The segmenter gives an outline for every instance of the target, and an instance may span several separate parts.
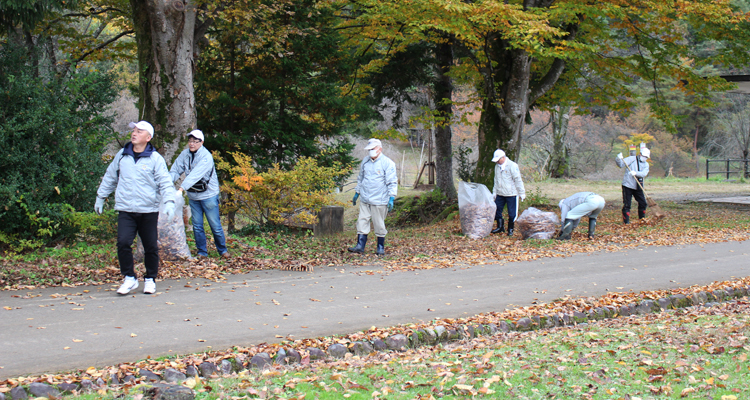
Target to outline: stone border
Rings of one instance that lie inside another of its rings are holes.
[[[524,332],[568,326],[585,326],[592,321],[661,312],[671,309],[679,309],[695,306],[711,307],[750,295],[750,287],[727,288],[706,292],[695,292],[690,295],[676,294],[655,300],[644,299],[617,307],[608,306],[592,308],[588,313],[577,311],[570,313],[559,312],[541,316],[522,317],[516,321],[505,320],[488,324],[462,324],[454,326],[439,325],[419,327],[408,334],[396,334],[385,338],[351,342],[347,345],[337,343],[329,346],[326,351],[311,346],[303,350],[310,362],[345,358],[347,354],[366,356],[374,352],[399,351],[495,334],[499,332],[507,333],[513,331]],[[56,398],[79,391],[90,392],[110,386],[139,385],[146,399],[174,400],[193,399],[195,395],[193,390],[179,384],[190,377],[201,377],[205,379],[212,379],[247,370],[264,370],[274,365],[290,365],[302,363],[303,354],[291,347],[281,347],[273,356],[266,352],[261,352],[249,357],[243,353],[216,363],[205,361],[197,365],[188,365],[183,372],[173,368],[164,369],[160,375],[146,369],[137,369],[137,375],[129,374],[121,376],[112,373],[106,382],[101,376],[95,380],[83,379],[80,384],[64,383],[54,386],[41,382],[33,382],[25,388],[21,386],[13,387],[7,396],[0,392],[0,400],[12,400],[27,399],[30,394],[36,397]]]

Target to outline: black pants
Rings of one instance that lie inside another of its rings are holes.
[[[622,185],[623,205],[622,212],[624,216],[627,215],[629,216],[631,207],[631,201],[634,196],[638,205],[638,218],[645,218],[645,212],[647,208],[647,202],[643,191],[640,187],[637,189],[632,189]]]
[[[132,247],[137,233],[140,237],[144,248],[144,262],[146,270],[145,278],[151,278],[156,279],[158,274],[159,259],[158,250],[158,212],[150,213],[133,213],[120,211],[118,215],[118,234],[117,245],[118,259],[122,276],[128,276],[137,277],[134,270],[134,265]]]

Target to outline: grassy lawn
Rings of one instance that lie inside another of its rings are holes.
[[[403,352],[374,353],[363,357],[348,355],[343,359],[308,363],[286,367],[277,365],[264,371],[245,371],[214,379],[189,378],[182,384],[193,389],[198,399],[451,399],[475,398],[532,399],[651,399],[696,398],[730,400],[746,398],[746,383],[750,376],[747,341],[750,334],[750,309],[745,301],[705,307],[599,321],[589,325],[521,333],[510,332],[407,350]],[[67,397],[73,399],[123,398],[140,398],[138,386],[125,389],[104,389],[95,394]]]

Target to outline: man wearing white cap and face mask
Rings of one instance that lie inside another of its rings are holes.
[[[175,208],[175,190],[164,159],[150,143],[154,133],[153,125],[145,121],[128,124],[133,129],[130,142],[117,153],[107,169],[97,192],[95,210],[98,214],[102,214],[105,199],[115,190],[115,204],[114,209],[118,211],[118,233],[117,244],[118,260],[124,281],[116,293],[124,295],[137,288],[139,284],[134,268],[132,247],[136,234],[141,238],[144,249],[144,262],[146,270],[143,293],[152,294],[156,291],[155,283],[158,273],[159,260],[158,251],[158,222],[160,203],[164,203],[164,215],[169,220],[173,219]]]
[[[631,201],[634,196],[638,204],[638,218],[641,219],[645,218],[647,203],[642,187],[644,179],[649,174],[649,165],[646,159],[650,158],[650,150],[645,147],[645,143],[641,143],[640,150],[640,156],[632,155],[626,158],[620,152],[617,156],[616,163],[621,169],[627,167],[622,182],[623,209],[622,207],[623,224],[628,224],[630,220]]]
[[[212,154],[203,146],[204,138],[203,132],[199,130],[193,130],[188,135],[188,147],[178,157],[171,167],[170,172],[172,180],[176,182],[184,172],[185,176],[178,191],[180,195],[187,191],[191,211],[193,229],[198,256],[203,258],[208,256],[205,231],[203,221],[205,216],[211,230],[216,248],[221,257],[226,258],[230,256],[227,249],[225,235],[220,221],[219,202],[220,189]]]
[[[389,158],[382,154],[381,141],[373,138],[369,140],[368,144],[365,148],[369,153],[361,163],[352,204],[356,205],[357,200],[361,197],[359,216],[356,226],[358,235],[357,245],[348,249],[348,251],[363,254],[370,229],[371,220],[377,239],[376,255],[385,255],[384,248],[385,237],[387,233],[384,221],[388,211],[393,209],[398,183],[395,163]]]
[[[521,201],[525,200],[525,190],[518,165],[507,158],[503,150],[499,149],[494,152],[492,162],[496,163],[495,170],[493,193],[495,197],[496,210],[495,219],[497,223],[497,228],[491,231],[491,233],[500,233],[504,232],[503,208],[507,206],[508,212],[508,228],[507,232],[508,236],[512,236],[514,232],[514,224],[518,211],[519,196]]]

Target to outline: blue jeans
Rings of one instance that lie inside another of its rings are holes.
[[[193,229],[196,246],[199,255],[204,256],[208,255],[203,221],[205,216],[211,229],[216,247],[220,255],[222,255],[227,252],[226,242],[224,232],[221,224],[219,210],[219,194],[214,197],[203,200],[190,200],[189,203],[191,208]]]

